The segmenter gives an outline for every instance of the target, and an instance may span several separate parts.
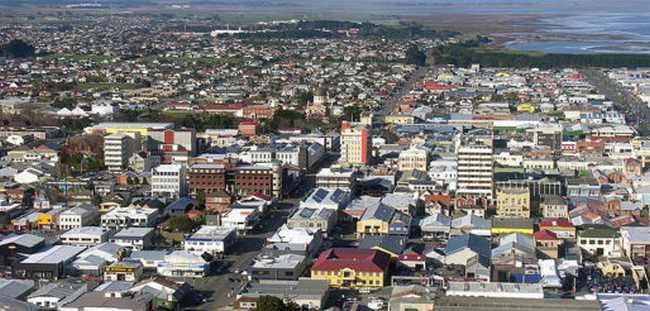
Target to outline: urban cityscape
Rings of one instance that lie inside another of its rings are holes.
[[[342,11],[325,10],[327,4],[257,1],[110,1],[27,0],[17,4],[0,2],[0,115],[0,311],[363,310],[409,311],[576,310],[650,310],[650,50],[568,53],[511,49],[503,38],[523,34],[518,14],[508,21],[474,16],[453,23],[442,17],[430,23],[397,10],[393,15],[378,3],[361,1],[357,5],[378,10],[358,18],[340,13],[356,5],[331,2]]]

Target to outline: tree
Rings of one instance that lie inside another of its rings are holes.
[[[196,199],[198,206],[198,207],[203,208],[205,207],[206,197],[205,191],[201,191],[203,190],[197,192]]]
[[[360,107],[356,106],[345,106],[343,112],[343,119],[346,120],[353,122],[359,121],[361,116],[362,110]]]
[[[295,311],[301,309],[296,303],[292,302],[285,304],[282,299],[278,298],[274,296],[260,296],[256,302],[257,308],[256,306],[256,311]]]
[[[270,123],[271,128],[275,129],[286,128],[299,128],[304,127],[305,123],[305,117],[303,114],[293,110],[282,110],[282,109],[275,112],[273,118]]]
[[[31,45],[27,43],[20,39],[14,39],[4,46],[2,50],[2,54],[5,54],[10,57],[15,58],[21,58],[32,57],[35,52],[35,48]]]
[[[296,101],[298,105],[298,106],[302,107],[306,106],[309,102],[313,101],[314,95],[312,91],[307,91],[309,92],[300,92],[300,93],[296,95]]]
[[[413,64],[417,66],[424,66],[426,62],[426,54],[416,47],[417,46],[412,45],[407,49],[406,54],[406,63],[409,64]]]
[[[174,216],[169,219],[164,225],[164,229],[169,232],[183,232],[185,233],[190,232],[198,225],[190,219],[184,215],[180,215],[178,216]]]

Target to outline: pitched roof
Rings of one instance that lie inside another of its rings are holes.
[[[372,272],[384,272],[388,267],[390,259],[389,255],[375,250],[371,250],[350,248],[330,248],[320,254],[312,267],[312,270],[320,271],[339,270],[344,268],[348,268],[355,271]]]
[[[397,236],[383,235],[381,236],[367,236],[362,239],[359,243],[358,249],[373,249],[377,247],[390,252],[393,254],[398,255],[402,253],[404,249],[407,240],[403,237]]]
[[[447,256],[463,250],[468,248],[481,255],[489,257],[491,253],[490,242],[489,240],[480,236],[475,235],[471,234],[464,234],[466,235],[456,236],[449,239],[445,252]]]
[[[554,232],[547,230],[543,230],[535,232],[533,236],[536,241],[543,241],[558,240],[557,236]]]
[[[572,228],[574,227],[572,223],[568,220],[563,218],[545,218],[540,221],[539,226],[542,227],[563,227]]]

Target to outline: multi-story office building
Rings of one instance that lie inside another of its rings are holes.
[[[341,129],[341,155],[339,161],[343,163],[364,165],[369,164],[371,154],[370,150],[371,146],[371,141],[368,128],[363,126],[357,127],[353,127],[349,122],[343,122]]]
[[[278,161],[273,161],[270,163],[261,163],[253,165],[246,165],[238,166],[235,170],[235,183],[234,187],[235,191],[238,195],[243,196],[253,193],[259,193],[273,196],[277,198],[281,197],[283,193],[284,170],[282,164]]]
[[[104,163],[110,172],[119,172],[127,167],[129,159],[133,152],[133,143],[132,139],[129,135],[122,133],[114,133],[104,137]]]
[[[199,192],[203,192],[207,194],[214,193],[218,191],[224,191],[226,188],[226,169],[223,164],[205,163],[198,163],[191,166],[188,171],[189,191],[194,194]]]
[[[461,141],[457,148],[457,197],[463,197],[472,201],[475,199],[485,199],[490,204],[494,197],[494,155],[492,142],[492,138],[476,139],[477,137],[470,136]],[[469,208],[470,206],[458,206],[461,208]],[[480,215],[480,209],[476,210]],[[476,206],[471,207],[473,210]]]
[[[172,198],[177,198],[187,195],[186,169],[184,165],[174,164],[169,164],[167,165],[161,165],[152,169],[151,186],[151,190],[152,194],[161,195],[166,195]]]

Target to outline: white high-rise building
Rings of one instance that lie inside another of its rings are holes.
[[[343,163],[365,165],[370,163],[370,150],[371,142],[368,128],[363,126],[359,127],[352,127],[350,123],[344,121],[341,127],[341,155],[339,161]]]
[[[128,166],[128,160],[132,154],[132,144],[130,141],[132,138],[126,134],[120,133],[114,133],[104,137],[104,162],[110,172],[119,172]]]
[[[174,164],[170,164],[168,165],[161,165],[152,169],[151,184],[151,193],[157,195],[166,195],[173,198],[178,198],[187,195],[186,167],[184,165]]]
[[[486,199],[486,203],[491,205],[494,197],[494,155],[492,142],[491,138],[482,140],[470,138],[461,142],[457,149],[457,185],[456,196],[467,199],[467,202],[476,202],[476,199]],[[473,210],[477,204],[471,203]],[[458,207],[464,208],[462,205]]]

